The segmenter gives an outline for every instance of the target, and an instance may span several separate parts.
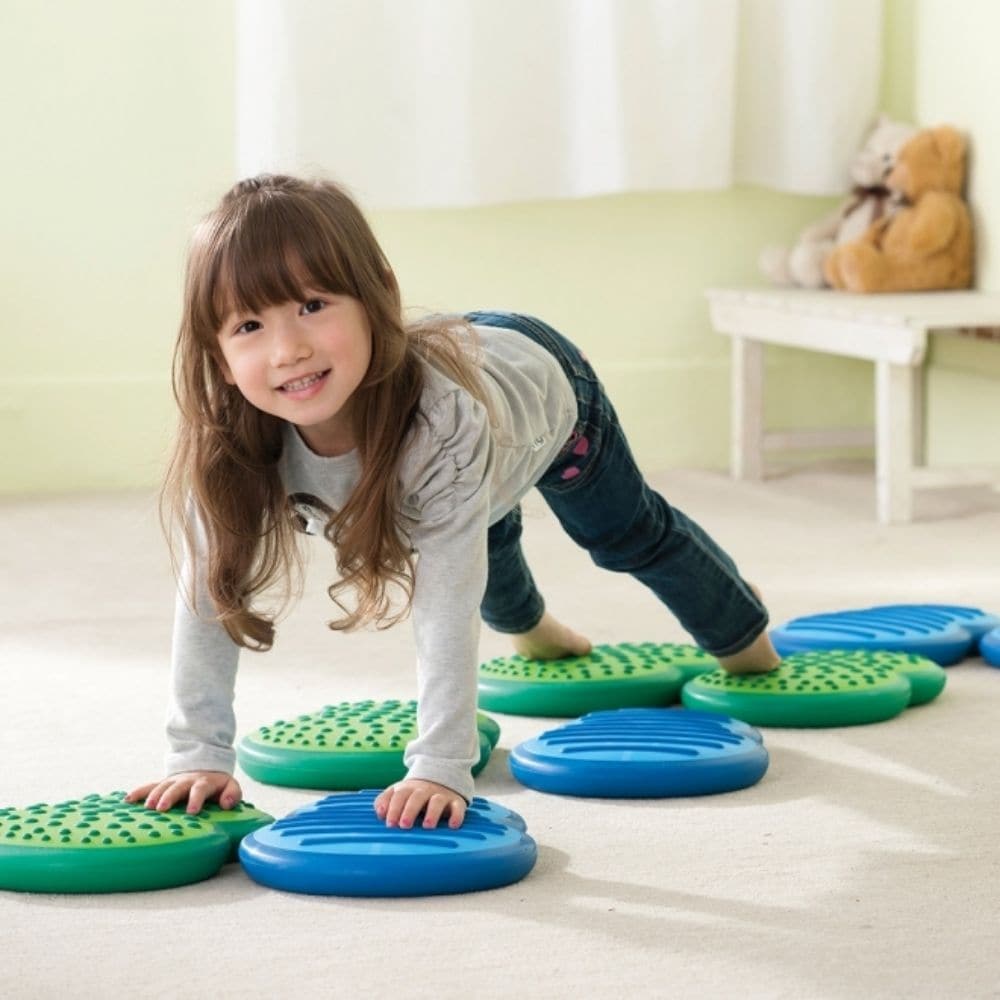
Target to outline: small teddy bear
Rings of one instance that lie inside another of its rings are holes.
[[[825,259],[836,246],[856,239],[864,233],[871,223],[891,210],[890,193],[883,182],[895,163],[897,152],[917,131],[914,126],[889,119],[886,115],[880,115],[851,164],[849,172],[854,184],[851,194],[835,211],[802,231],[795,245],[790,248],[775,246],[765,248],[760,255],[759,265],[764,276],[773,284],[811,288],[822,288],[827,284],[823,271]]]
[[[970,214],[961,194],[965,178],[966,144],[961,134],[949,125],[920,131],[898,152],[897,163],[885,181],[901,206],[890,215],[873,223],[858,239],[835,248],[825,262],[825,277],[834,288],[855,292],[886,292],[968,288],[972,282],[973,242]]]

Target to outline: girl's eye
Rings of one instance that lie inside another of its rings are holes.
[[[260,329],[261,325],[257,320],[248,320],[236,328],[234,332],[237,334],[250,333]]]
[[[325,304],[322,300],[316,299],[310,299],[305,302],[302,308],[303,312],[308,314],[317,312],[324,308]]]

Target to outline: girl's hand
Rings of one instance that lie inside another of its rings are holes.
[[[422,779],[407,779],[386,788],[376,799],[374,805],[376,815],[390,827],[398,826],[405,829],[413,827],[420,812],[424,811],[423,828],[434,828],[445,813],[449,816],[448,826],[453,829],[461,827],[466,811],[466,803],[463,797],[448,787]]]
[[[144,800],[145,808],[163,812],[185,799],[187,800],[187,813],[194,814],[200,812],[206,801],[217,798],[224,809],[232,809],[242,800],[242,790],[237,781],[228,773],[212,771],[191,771],[177,773],[159,781],[140,786],[127,794],[124,801],[133,802]]]

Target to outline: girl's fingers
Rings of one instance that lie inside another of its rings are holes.
[[[400,825],[400,820],[405,806],[410,795],[406,789],[402,789],[398,787],[394,787],[390,798],[387,804],[386,815],[386,823],[389,827]]]
[[[208,782],[203,778],[197,778],[190,786],[187,792],[187,805],[186,812],[189,814],[197,814],[202,810],[205,801]]]
[[[240,786],[235,779],[230,778],[227,782],[225,787],[220,797],[220,805],[226,809],[231,809],[237,805],[242,799],[242,791]]]
[[[466,810],[466,803],[464,799],[458,796],[450,801],[449,820],[449,828],[456,829],[460,827],[464,821]]]
[[[429,791],[422,789],[417,789],[410,794],[400,815],[399,824],[402,828],[407,829],[413,826],[418,816],[432,796]]]
[[[408,784],[404,782],[399,785],[391,786],[380,793],[372,804],[376,815],[390,827],[412,828],[423,812],[422,827],[435,828],[445,814],[449,816],[449,828],[455,829],[461,826],[466,812],[465,799],[439,785]]]
[[[442,817],[447,813],[449,819],[448,826],[452,829],[458,828],[464,820],[465,808],[465,802],[460,796],[448,795],[438,793],[432,796],[425,808],[423,824],[424,828],[433,828],[438,825]]]
[[[391,787],[382,791],[376,799],[373,805],[376,815],[381,820],[385,820],[387,813],[388,803],[392,796],[392,788]]]
[[[184,795],[184,789],[175,782],[165,782],[152,793],[154,803],[149,807],[158,811],[163,812],[167,811],[175,805]]]
[[[152,786],[145,798],[144,804],[146,808],[153,809],[157,809],[160,798],[166,789],[168,783],[161,781]]]
[[[381,794],[385,797],[382,806],[382,817],[385,821],[385,826],[395,826],[399,821],[399,815],[403,810],[403,799],[395,785],[391,785]]]
[[[436,827],[448,803],[447,797],[439,794],[436,794],[431,796],[424,809],[423,828],[430,829]]]
[[[242,800],[242,790],[235,778],[222,772],[193,772],[173,775],[158,782],[146,784],[135,789],[126,795],[126,801],[133,802],[144,800],[144,806],[149,809],[164,812],[187,799],[187,812],[193,814],[201,811],[207,801],[218,797],[223,808],[232,809]]]
[[[193,781],[187,791],[187,813],[194,814],[200,812],[208,801],[218,796],[221,806],[228,790],[232,798],[233,806],[239,799],[241,794],[238,784],[229,775],[215,774],[210,775],[202,774]]]
[[[136,802],[147,797],[157,783],[148,783],[134,789],[126,794],[125,801],[132,803]]]

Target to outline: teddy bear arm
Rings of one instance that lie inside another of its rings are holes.
[[[928,192],[917,205],[906,213],[909,217],[899,229],[898,235],[902,237],[902,244],[912,253],[920,255],[928,255],[944,248],[953,240],[959,224],[959,207],[954,197],[946,192]]]
[[[827,259],[824,269],[827,279],[834,288],[855,293],[863,293],[889,290],[887,286],[891,278],[886,257],[875,245],[861,240],[835,248]]]
[[[842,219],[842,209],[838,209],[803,229],[800,234],[798,243],[818,243],[835,239]]]
[[[794,247],[788,257],[788,270],[793,281],[797,286],[807,288],[823,288],[827,283],[824,276],[824,262],[835,245],[833,239],[826,239],[807,243],[801,242]]]

